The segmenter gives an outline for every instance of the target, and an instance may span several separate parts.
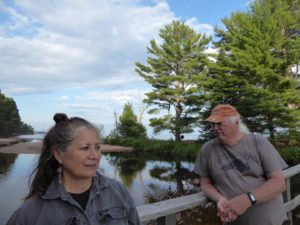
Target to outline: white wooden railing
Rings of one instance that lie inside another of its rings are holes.
[[[176,213],[194,208],[198,206],[202,206],[208,202],[207,198],[204,196],[202,192],[198,193],[189,195],[167,200],[155,203],[138,206],[137,208],[141,222],[144,223],[155,220],[161,224],[170,225],[176,225]],[[300,164],[292,167],[284,170],[284,174],[286,181],[287,186],[285,207],[286,211],[291,222],[292,222],[292,210],[296,208],[300,203],[300,194],[296,196],[292,199],[291,195],[291,191],[290,178],[296,174],[300,173]]]

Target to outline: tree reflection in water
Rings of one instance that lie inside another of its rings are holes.
[[[143,193],[144,193],[145,202],[153,203],[190,194],[199,192],[199,181],[197,176],[188,168],[186,168],[182,162],[182,157],[178,156],[177,157],[170,154],[166,155],[156,155],[145,152],[135,152],[133,153],[117,153],[109,154],[109,158],[108,161],[118,169],[120,174],[119,175],[125,186],[130,187],[132,184],[135,178],[143,179],[141,176],[143,170],[146,168],[147,162],[153,162],[154,166],[149,171],[150,176],[157,179],[162,182],[173,183],[167,186],[165,186],[155,183],[147,183],[144,187]],[[221,224],[216,215],[216,210],[214,206],[203,209],[200,206],[192,210],[185,211],[176,215],[177,224],[187,224],[194,225],[199,224],[216,225]],[[193,162],[194,159],[184,159],[185,162]],[[153,221],[148,224],[155,224]]]
[[[167,166],[155,165],[150,171],[150,175],[155,178],[159,179],[161,181],[173,182],[176,183],[176,189],[172,190],[171,186],[164,188],[154,184],[150,184],[147,192],[145,193],[150,203],[156,202],[172,198],[178,197],[189,194],[194,193],[199,191],[196,182],[195,184],[196,177],[190,170],[184,167],[181,162],[172,162]]]
[[[17,157],[17,155],[15,154],[8,154],[0,153],[0,176],[4,175],[5,176],[6,176],[8,172],[9,172],[11,167],[15,161]]]
[[[146,166],[146,160],[142,158],[140,154],[136,154],[136,153],[132,154],[128,153],[110,153],[109,156],[110,156],[108,159],[109,163],[110,163],[118,169],[120,178],[121,178],[122,182],[126,187],[130,187],[132,184],[134,180],[141,172]]]

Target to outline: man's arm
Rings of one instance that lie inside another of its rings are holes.
[[[259,187],[252,190],[252,192],[255,196],[257,200],[257,203],[260,203],[268,201],[276,197],[287,189],[286,188],[285,178],[282,170],[278,170],[280,171],[275,171],[267,174],[267,181],[262,185]]]
[[[284,176],[282,171],[280,169],[279,171],[275,171],[267,174],[267,180],[260,186],[250,191],[256,198],[256,202],[257,204],[261,203],[266,202],[276,197],[286,190],[286,185]],[[246,193],[239,195],[229,200],[229,202],[232,208],[237,215],[240,215],[246,211],[252,205]]]
[[[209,178],[201,178],[200,180],[200,184],[202,192],[209,198],[217,203],[221,198],[224,198],[219,192],[212,184]]]

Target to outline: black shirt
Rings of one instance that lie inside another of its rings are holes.
[[[79,203],[82,208],[82,209],[86,210],[85,209],[89,196],[89,192],[90,194],[91,187],[85,191],[81,193],[69,193],[73,199]]]

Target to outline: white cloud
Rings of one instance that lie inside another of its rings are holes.
[[[294,65],[291,69],[291,71],[292,73],[300,75],[300,65]]]
[[[121,91],[99,92],[91,92],[87,93],[82,96],[77,96],[76,99],[78,100],[82,100],[86,101],[90,100],[103,101],[109,101],[110,103],[115,102],[122,104],[129,102],[133,103],[137,103],[142,102],[142,99],[146,97],[144,95],[145,91],[139,90],[123,90]]]
[[[58,100],[69,100],[70,99],[69,96],[64,96],[66,95],[59,97]]]
[[[193,17],[185,21],[185,25],[186,24],[192,28],[197,32],[200,33],[204,33],[208,36],[213,36],[214,30],[213,26],[208,24],[199,24],[198,20],[196,19],[198,18]]]
[[[98,104],[65,104],[64,107],[78,109],[93,109],[97,110],[100,109],[104,109],[104,107],[102,105]]]
[[[16,0],[14,8],[2,2],[0,6],[5,12],[9,19],[1,25],[0,40],[0,79],[1,89],[7,94],[23,94],[44,93],[74,87],[112,87],[134,83],[140,84],[144,81],[135,73],[135,62],[144,62],[147,55],[146,48],[149,44],[150,39],[157,38],[159,29],[176,18],[165,1],[156,1],[150,5],[142,5],[139,1],[131,0],[118,1],[92,0],[83,1],[79,0],[45,1]],[[198,31],[210,33],[210,25],[200,25],[195,17],[186,22]]]
[[[165,2],[161,1],[152,6],[143,6],[136,4],[136,1],[73,1],[65,0],[63,1],[15,1],[16,7],[23,9],[18,11],[8,6],[1,4],[11,19],[0,29],[7,33],[0,35],[0,76],[1,89],[10,94],[20,94],[46,92],[64,88],[91,86],[96,87],[102,84],[117,85],[132,82],[142,82],[134,70],[134,62],[143,61],[146,56],[146,47],[149,43],[150,39],[155,37],[161,27],[172,20],[174,16]],[[30,35],[24,31],[29,25],[33,30]],[[11,82],[22,78],[22,82]]]

